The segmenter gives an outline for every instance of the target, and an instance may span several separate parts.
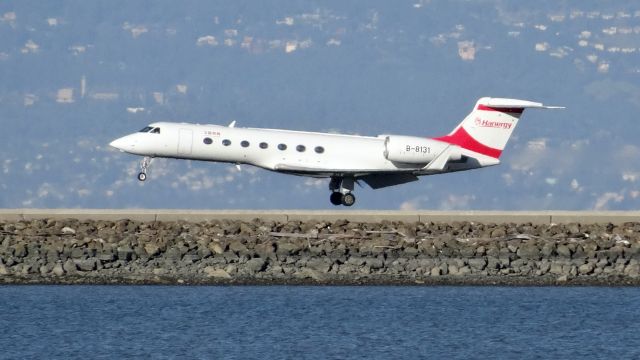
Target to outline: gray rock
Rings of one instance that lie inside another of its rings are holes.
[[[384,266],[384,261],[378,258],[369,258],[366,260],[366,264],[371,270],[375,270],[382,269]]]
[[[70,253],[70,257],[74,259],[79,259],[84,257],[85,253],[84,249],[83,248],[75,247],[76,248],[72,248]]]
[[[5,265],[0,263],[0,276],[4,276],[9,274],[9,270]]]
[[[346,264],[351,266],[358,267],[364,265],[367,259],[356,256],[351,256],[346,262]]]
[[[461,257],[468,258],[472,257],[474,256],[476,252],[476,248],[474,246],[470,245],[466,245],[466,246],[461,247],[459,251]]]
[[[198,249],[197,254],[198,255],[200,259],[205,259],[210,257],[211,255],[212,257],[212,253],[207,247],[203,247]]]
[[[564,273],[562,264],[557,263],[553,262],[555,263],[551,263],[549,271],[549,273],[557,275],[561,275]]]
[[[518,248],[517,253],[518,256],[524,259],[533,260],[538,260],[541,258],[540,249],[534,244],[523,244]]]
[[[577,276],[578,272],[578,267],[574,265],[571,265],[570,267],[569,274],[573,277]]]
[[[430,272],[430,276],[434,277],[441,276],[442,274],[442,269],[439,267],[433,267]]]
[[[556,244],[553,242],[545,242],[541,249],[540,250],[540,255],[545,258],[549,258],[556,250]]]
[[[207,266],[203,270],[206,276],[214,278],[223,279],[231,279],[232,277],[228,272],[222,269],[216,268],[211,266]]]
[[[292,274],[297,278],[302,279],[312,279],[316,281],[321,282],[325,280],[327,276],[317,271],[308,268],[304,268]]]
[[[44,265],[43,265],[39,267],[39,271],[42,276],[46,275],[50,272],[52,267]]]
[[[441,270],[441,274],[443,275],[447,275],[449,273],[448,270],[448,264],[444,263],[441,263],[439,267]]]
[[[566,245],[562,244],[556,247],[556,252],[559,256],[567,258],[570,258],[571,256],[571,250]]]
[[[330,262],[325,258],[313,258],[308,260],[305,267],[318,271],[322,273],[327,273],[331,270],[332,263]]]
[[[111,262],[116,260],[116,255],[114,251],[112,250],[104,250],[98,255],[98,259],[101,261],[106,262]]]
[[[63,276],[65,273],[64,269],[62,264],[58,262],[53,266],[52,273],[57,276]]]
[[[458,276],[459,274],[458,270],[460,269],[457,266],[453,265],[450,264],[448,267],[448,274],[455,276]]]
[[[83,271],[91,271],[96,270],[97,266],[97,262],[98,262],[96,258],[88,258],[90,259],[86,259],[76,260],[74,261],[76,265],[78,270]]]
[[[117,248],[117,255],[119,260],[128,261],[132,260],[134,252],[132,248],[129,246],[122,246]]]
[[[487,265],[487,259],[483,258],[472,258],[467,261],[472,270],[477,271],[479,271],[484,270]]]
[[[506,236],[506,231],[502,228],[496,228],[490,233],[491,238],[502,238]]]
[[[222,254],[226,263],[238,263],[241,261],[241,258],[233,252],[226,252]],[[244,256],[242,259],[245,259]]]
[[[636,264],[630,264],[626,266],[624,270],[624,275],[626,275],[635,278],[639,276],[640,276],[640,265]]]
[[[213,241],[208,244],[208,249],[214,254],[215,254],[219,255],[224,253],[224,249],[221,243],[217,241]]]
[[[17,243],[14,247],[14,256],[17,258],[25,258],[23,257],[27,256],[27,249],[24,244],[20,242],[21,243]]]
[[[522,259],[517,259],[513,261],[512,261],[510,265],[512,268],[517,269],[525,265],[526,264],[526,260]]]
[[[587,263],[578,267],[578,273],[582,275],[587,275],[592,273],[595,268],[594,264],[592,263]]]
[[[244,263],[244,267],[250,274],[254,274],[260,272],[261,272],[266,268],[267,264],[266,260],[261,258],[254,258]]]
[[[169,273],[169,271],[167,269],[163,268],[154,268],[152,272],[155,275],[165,275]]]
[[[239,256],[241,256],[245,255],[249,252],[247,247],[241,242],[236,240],[231,242],[228,247],[229,251],[231,251],[235,253]]]
[[[64,263],[63,268],[66,273],[68,273],[72,274],[77,272],[77,267],[76,263],[72,260],[70,259],[66,259],[68,260]]]
[[[486,259],[487,260],[486,269],[490,269],[489,270],[493,269],[497,269],[501,268],[501,261],[498,259],[492,256],[487,256]]]
[[[160,251],[160,247],[156,244],[152,243],[146,243],[144,246],[144,252],[145,250],[147,256],[151,258],[155,257],[155,256],[159,255]]]
[[[422,253],[426,254],[428,256],[432,257],[436,257],[439,251],[437,250],[432,241],[426,240],[425,240],[418,245],[418,247]]]
[[[70,227],[64,227],[61,229],[61,233],[67,235],[71,235],[76,234],[76,230]]]
[[[185,254],[182,258],[182,260],[183,262],[191,264],[196,262],[200,260],[201,259],[199,255],[197,254]]]
[[[173,261],[177,261],[181,260],[182,256],[182,254],[180,250],[174,247],[170,247],[165,252],[163,257],[168,260]]]
[[[404,256],[408,258],[412,258],[416,257],[419,253],[420,251],[414,246],[405,246],[403,252]]]
[[[60,259],[60,254],[56,249],[50,248],[46,250],[46,258],[48,262],[54,263],[58,260]]]

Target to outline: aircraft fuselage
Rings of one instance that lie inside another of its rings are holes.
[[[361,180],[375,189],[397,185],[418,180],[418,176],[466,170],[500,164],[499,158],[525,108],[551,108],[538,103],[518,99],[481,98],[468,116],[448,135],[434,138],[397,135],[380,135],[376,137],[300,131],[235,127],[235,122],[227,126],[164,122],[153,123],[138,132],[114,140],[110,145],[124,152],[144,156],[138,179],[144,181],[147,177],[146,172],[152,158],[158,157],[244,164],[248,164],[272,171],[304,176],[332,178],[328,186],[332,192],[330,200],[334,204],[353,205],[355,198],[353,194],[354,183]]]

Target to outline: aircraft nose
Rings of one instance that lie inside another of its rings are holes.
[[[131,146],[130,142],[126,137],[122,137],[112,141],[109,145],[123,152],[127,151]]]

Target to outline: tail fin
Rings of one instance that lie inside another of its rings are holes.
[[[513,99],[484,97],[478,100],[473,110],[450,134],[434,139],[457,145],[463,148],[494,158],[499,158],[517,124],[525,108],[537,108],[550,109],[563,107],[556,107],[544,106],[543,104],[529,101]]]

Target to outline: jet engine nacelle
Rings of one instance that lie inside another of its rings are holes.
[[[395,162],[418,164],[427,164],[433,160],[445,150],[448,146],[451,147],[448,154],[449,160],[461,160],[461,150],[458,146],[449,144],[445,142],[424,138],[409,136],[403,136],[391,135],[385,137],[385,146],[384,155],[387,160]]]

